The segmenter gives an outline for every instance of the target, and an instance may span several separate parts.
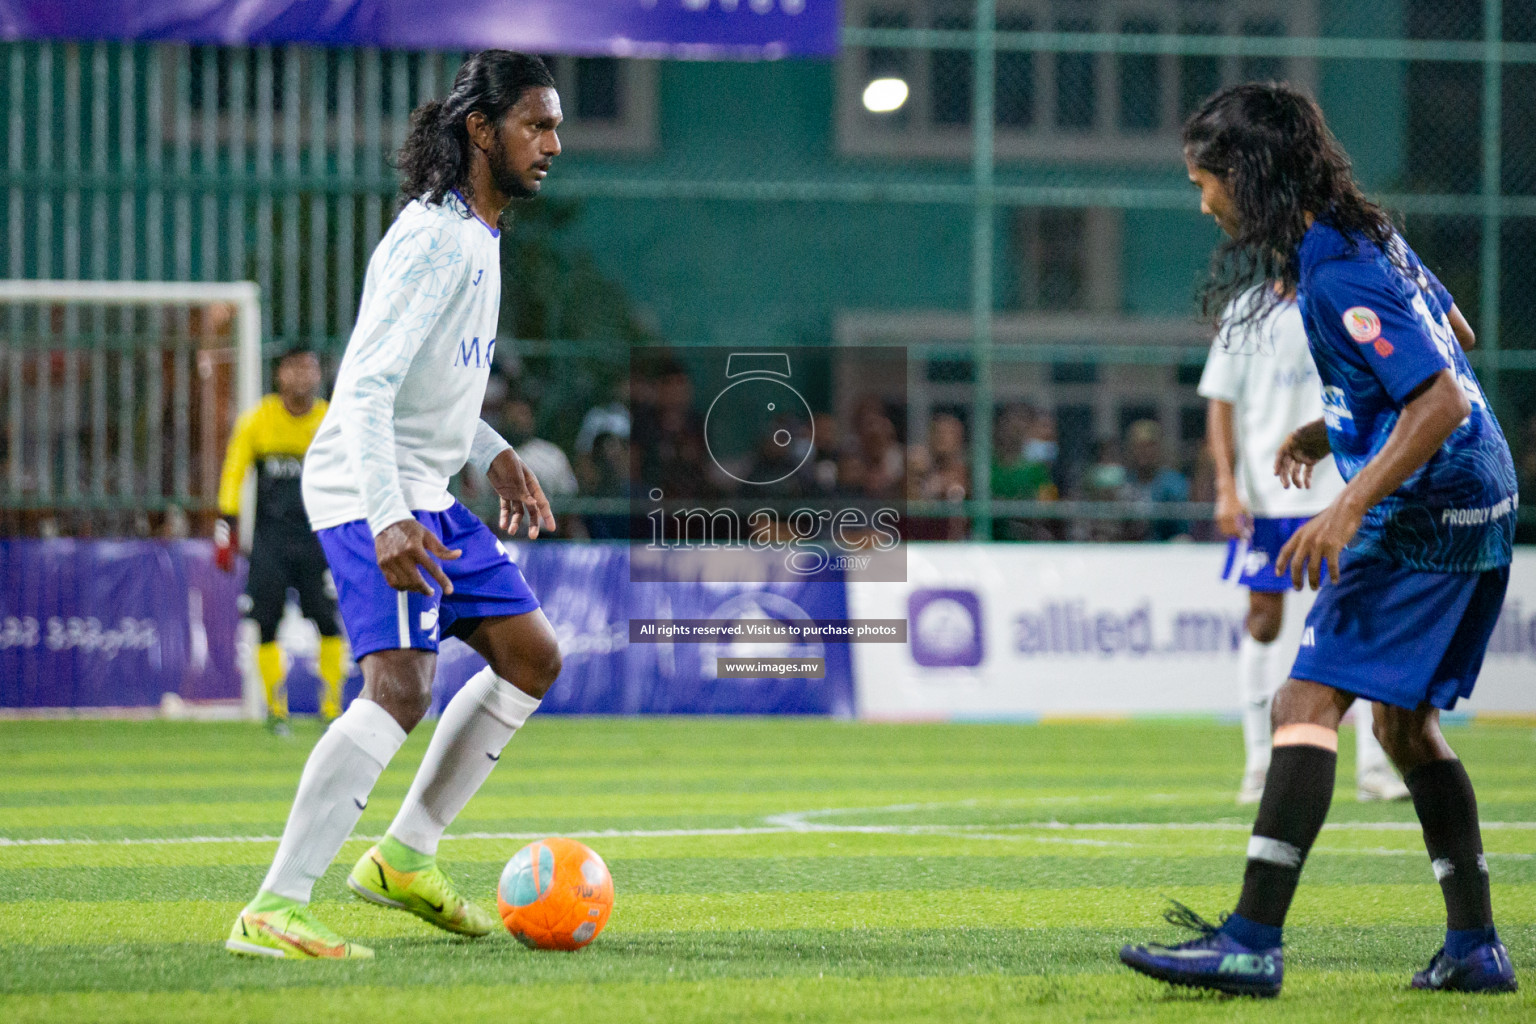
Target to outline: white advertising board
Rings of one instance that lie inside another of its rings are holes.
[[[1248,592],[1221,579],[1225,545],[1014,545],[912,544],[908,552],[908,583],[850,583],[849,615],[856,618],[907,618],[908,644],[854,644],[857,709],[860,717],[871,719],[930,719],[1138,713],[1235,713],[1237,650],[1244,626]],[[1456,710],[1536,713],[1536,550],[1518,552],[1505,604],[1474,697]],[[1286,664],[1295,654],[1311,593],[1287,593],[1283,644]]]

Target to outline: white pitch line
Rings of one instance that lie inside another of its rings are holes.
[[[1422,849],[1393,849],[1382,847],[1359,848],[1355,849],[1335,847],[1318,847],[1314,846],[1310,852],[1344,856],[1355,855],[1397,857],[1403,856],[1426,857],[1427,853]],[[1536,860],[1536,854],[1520,853],[1484,852],[1485,857],[1513,860]]]
[[[1019,827],[1064,830],[1186,831],[1216,830],[1249,832],[1253,825],[1239,822],[1219,822],[1197,823],[1175,822],[1159,823],[1139,822],[1069,823],[1053,822],[1025,824]],[[1419,832],[1423,829],[1418,822],[1330,822],[1324,825],[1325,830],[1362,831],[1394,831]],[[1536,830],[1536,822],[1513,822],[1487,821],[1479,823],[1482,830]]]
[[[1236,821],[1206,822],[1063,822],[1052,819],[1048,821],[970,825],[927,826],[928,828],[1114,831],[1230,831],[1251,832],[1253,824]],[[765,817],[764,822],[798,831],[811,832],[846,828],[807,820],[813,818],[823,819],[836,816],[905,813],[959,808],[972,809],[982,806],[976,799],[958,801],[913,803],[847,808],[826,808],[782,813]],[[1329,822],[1324,828],[1339,830],[1420,832],[1422,827],[1416,822]],[[1536,822],[1495,822],[1481,822],[1481,828],[1489,830],[1536,830]],[[856,826],[867,831],[882,831],[884,826]]]
[[[1135,848],[1139,844],[1102,840],[1020,835],[1029,831],[1251,831],[1251,826],[1228,822],[1184,823],[1124,822],[1080,823],[1044,822],[1007,824],[901,825],[839,825],[805,822],[802,816],[838,813],[830,810],[777,815],[768,819],[776,824],[753,827],[582,830],[560,833],[576,839],[725,837],[812,834],[932,836],[985,840],[1005,840]],[[107,839],[81,838],[0,838],[0,848],[64,846],[92,847],[278,843],[279,836],[258,835],[254,836],[204,836]],[[444,841],[470,840],[529,841],[548,837],[552,832],[478,832],[444,835]],[[1417,822],[1345,822],[1326,825],[1329,831],[1419,831]],[[1484,830],[1536,830],[1536,822],[1494,822],[1480,823]],[[1397,856],[1423,852],[1376,850],[1328,850],[1340,854],[1359,853]],[[378,842],[383,836],[352,836],[355,841]],[[1490,855],[1527,860],[1531,855],[1511,853]]]
[[[280,836],[206,836],[102,839],[80,838],[45,838],[15,839],[0,837],[0,848],[32,846],[114,846],[278,843]],[[571,838],[657,838],[783,834],[791,830],[781,828],[728,827],[721,828],[638,830],[601,830],[566,832],[558,834]],[[475,832],[443,835],[442,840],[532,840],[546,838],[556,833],[545,832]],[[349,841],[379,842],[384,836],[353,835]]]
[[[782,826],[619,830],[615,829],[570,831],[557,834],[575,839],[728,837],[773,835],[820,834],[934,835],[968,839],[1022,841],[1103,847],[1132,847],[1137,844],[1093,839],[1071,839],[1053,836],[1035,837],[972,831],[996,826],[957,825],[945,826],[849,826],[799,828]],[[100,847],[278,843],[279,836],[192,836],[112,839],[75,838],[35,838],[17,839],[0,837],[0,848],[71,846]],[[544,832],[474,832],[443,835],[442,841],[464,840],[529,841],[545,838],[557,833]],[[354,836],[351,841],[379,842],[384,836]]]

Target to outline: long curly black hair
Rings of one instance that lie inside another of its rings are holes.
[[[1235,203],[1239,234],[1224,241],[1213,255],[1210,274],[1201,292],[1203,314],[1215,320],[1240,293],[1260,281],[1278,282],[1281,287],[1259,289],[1260,301],[1242,304],[1238,322],[1254,322],[1266,315],[1281,294],[1293,294],[1299,279],[1298,249],[1308,228],[1306,214],[1328,222],[1351,239],[1367,239],[1398,260],[1394,220],[1383,208],[1365,198],[1354,179],[1350,159],[1332,133],[1317,102],[1287,84],[1250,82],[1229,87],[1211,96],[1188,119],[1183,130],[1184,153],[1191,163],[1226,180]]]
[[[465,121],[470,112],[480,111],[495,125],[529,88],[555,88],[555,78],[540,57],[491,48],[471,55],[459,68],[447,98],[423,103],[412,112],[409,134],[397,156],[397,166],[403,178],[400,194],[401,206],[417,198],[429,205],[440,204],[449,192],[456,189],[469,196],[470,145]]]

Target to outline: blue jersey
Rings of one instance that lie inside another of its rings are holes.
[[[1448,322],[1452,297],[1398,237],[1396,263],[1369,240],[1347,238],[1332,226],[1319,221],[1309,229],[1299,250],[1300,276],[1298,294],[1309,342],[1323,387],[1325,419],[1337,466],[1346,480],[1352,479],[1384,446],[1410,393],[1440,372],[1450,369],[1470,403],[1472,412],[1422,468],[1415,471],[1398,489],[1367,512],[1350,550],[1383,558],[1408,568],[1436,572],[1478,572],[1509,564],[1518,500],[1514,467],[1508,445]]]

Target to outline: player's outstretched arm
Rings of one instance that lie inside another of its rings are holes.
[[[1388,439],[1376,456],[1367,463],[1326,510],[1309,521],[1283,546],[1276,560],[1276,574],[1290,573],[1295,590],[1302,588],[1304,578],[1313,590],[1321,585],[1321,569],[1326,561],[1331,581],[1338,582],[1338,555],[1356,535],[1365,512],[1394,491],[1427,462],[1471,412],[1470,402],[1450,369],[1441,370],[1410,394]]]
[[[500,498],[500,527],[514,537],[523,521],[527,523],[528,538],[536,540],[541,529],[553,531],[556,525],[548,500],[533,473],[510,446],[499,453],[488,468],[487,479]]]

